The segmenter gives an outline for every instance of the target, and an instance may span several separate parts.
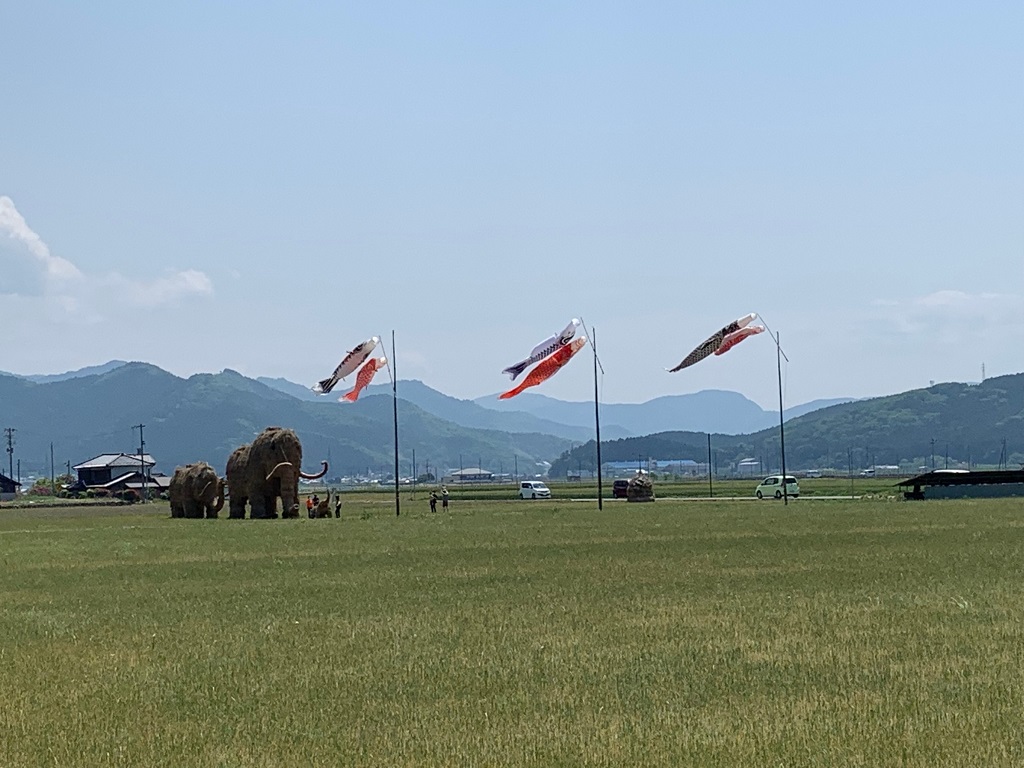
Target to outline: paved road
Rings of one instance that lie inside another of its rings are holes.
[[[760,500],[753,496],[729,496],[697,497],[693,496],[681,497],[665,497],[657,496],[655,500],[705,502],[733,501],[774,502],[783,500],[765,499]],[[863,496],[837,495],[813,495],[815,496],[789,497],[789,501],[794,503],[803,500],[858,500]],[[592,497],[588,498],[571,498],[570,501],[577,502],[594,502],[597,498]],[[605,502],[617,503],[628,501],[621,498],[604,499]]]

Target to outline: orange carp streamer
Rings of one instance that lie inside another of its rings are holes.
[[[381,357],[379,358],[372,358],[358,371],[355,385],[352,390],[346,393],[339,398],[339,402],[355,402],[363,389],[370,384],[377,371],[384,367],[387,363],[387,357]]]
[[[516,396],[527,388],[538,385],[552,376],[568,362],[583,346],[586,342],[586,338],[578,338],[560,348],[543,360],[527,374],[526,378],[516,387],[499,395],[499,399],[506,399]]]

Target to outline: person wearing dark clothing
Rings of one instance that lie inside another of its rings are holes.
[[[436,491],[431,491],[429,500],[430,506],[430,511],[435,514],[436,511],[436,506],[438,497]]]

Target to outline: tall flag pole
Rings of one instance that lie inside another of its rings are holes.
[[[590,333],[590,339],[592,346],[594,357],[594,393],[595,415],[596,452],[597,462],[597,490],[598,506],[599,510],[603,510],[602,485],[600,422],[599,417],[598,372],[598,360],[596,344],[596,329],[591,326]]]
[[[392,354],[391,365],[393,397],[394,435],[394,463],[395,485],[395,503],[396,517],[400,515],[399,476],[399,447],[398,424],[397,399],[397,381],[395,347],[395,333],[392,329]]]
[[[786,476],[785,445],[784,444],[784,422],[783,399],[781,368],[781,358],[783,354],[781,350],[780,340],[780,336],[777,331],[775,334],[775,340],[777,348],[777,362],[779,391],[780,425],[780,444],[782,475],[783,493],[784,505],[788,505],[788,486]]]

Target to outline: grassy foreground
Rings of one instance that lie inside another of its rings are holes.
[[[463,502],[436,516],[411,507],[400,519],[382,502],[353,500],[341,520],[213,521],[170,520],[163,505],[148,513],[100,510],[78,515],[0,511],[0,766],[681,765],[722,766],[1007,766],[1024,764],[1024,506],[1020,499],[967,502],[801,501],[792,504],[683,501],[642,505],[553,502]]]

